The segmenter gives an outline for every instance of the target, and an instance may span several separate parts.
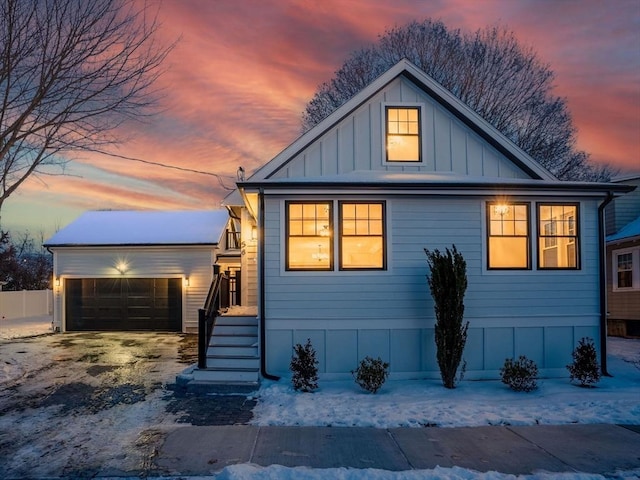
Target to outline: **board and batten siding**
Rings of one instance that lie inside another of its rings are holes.
[[[366,272],[287,272],[284,268],[284,197],[267,196],[265,202],[265,311],[267,372],[287,376],[293,345],[311,340],[318,355],[320,373],[329,378],[344,378],[366,356],[380,357],[389,362],[394,378],[439,377],[435,351],[433,302],[427,284],[428,268],[424,248],[443,250],[454,243],[467,262],[468,288],[465,298],[465,318],[470,324],[465,357],[468,378],[496,378],[505,358],[523,354],[535,361],[544,375],[567,375],[565,367],[571,360],[571,352],[581,337],[590,336],[598,344],[599,306],[597,223],[597,201],[586,199],[580,202],[581,270],[537,270],[535,225],[531,225],[532,270],[519,271],[487,271],[486,265],[485,205],[493,198],[396,196],[374,198],[386,201],[387,223],[387,270]],[[546,199],[522,196],[512,200],[530,202],[533,222],[536,203]],[[335,201],[355,197],[331,196]]]
[[[286,166],[274,173],[273,178],[288,178],[315,177],[342,174],[354,171],[363,171],[446,172],[453,172],[461,175],[512,178],[529,178],[526,174],[460,121],[449,113],[438,103],[405,78],[400,77],[354,111],[287,162]],[[418,164],[392,164],[386,162],[384,146],[385,132],[384,106],[400,104],[422,105],[422,162]]]
[[[61,285],[54,288],[54,321],[59,329],[64,330],[64,279],[69,278],[118,278],[122,277],[139,278],[189,278],[189,287],[183,286],[183,309],[182,332],[197,333],[198,311],[204,304],[212,278],[212,265],[215,259],[213,247],[187,246],[165,247],[60,247],[52,248],[54,255],[54,277],[61,279]],[[123,276],[115,268],[119,261],[126,261],[129,267]]]

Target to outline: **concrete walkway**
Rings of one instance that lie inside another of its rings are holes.
[[[314,468],[347,467],[361,469],[371,468],[397,471],[457,466],[482,472],[495,471],[512,474],[530,474],[538,471],[561,472],[579,472],[605,474],[640,469],[640,426],[594,425],[573,425],[556,426],[513,426],[454,428],[395,428],[391,429],[312,427],[259,427],[251,425],[187,427],[175,430],[169,434],[154,460],[154,470],[170,475],[208,475],[219,471],[229,465],[248,462],[264,466],[276,464],[290,467],[303,466]]]

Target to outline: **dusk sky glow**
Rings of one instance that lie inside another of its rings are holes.
[[[31,178],[2,206],[2,229],[14,232],[29,231],[47,237],[88,209],[160,209],[171,210],[217,208],[227,192],[221,184],[232,189],[240,164],[250,173],[276,155],[299,135],[302,111],[320,84],[330,79],[351,52],[372,43],[389,28],[425,18],[440,19],[450,28],[471,31],[499,23],[513,30],[523,45],[531,46],[555,73],[556,94],[566,98],[578,132],[578,147],[590,153],[593,161],[606,162],[626,173],[640,173],[640,0],[351,0],[164,0],[158,8],[162,24],[159,39],[166,44],[182,37],[169,57],[159,85],[164,91],[160,114],[141,124],[126,125],[125,139],[113,154],[218,174],[221,181],[213,176],[165,168],[103,155],[81,155],[68,164],[64,175],[40,175]]]

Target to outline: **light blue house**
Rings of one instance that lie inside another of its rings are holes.
[[[544,376],[566,376],[572,350],[583,336],[592,337],[603,354],[606,331],[603,281],[603,207],[615,196],[630,190],[626,185],[559,181],[459,100],[408,61],[401,61],[310,131],[297,140],[252,175],[238,182],[239,194],[229,197],[226,204],[242,221],[242,232],[255,232],[242,248],[243,292],[255,292],[247,301],[257,307],[260,371],[263,376],[287,376],[293,346],[310,339],[317,352],[321,378],[344,378],[367,355],[388,360],[393,378],[439,378],[435,352],[433,303],[426,282],[428,271],[424,249],[444,249],[454,244],[467,261],[468,287],[465,301],[469,332],[464,358],[467,364],[467,378],[495,378],[506,357],[525,355],[536,362]]]

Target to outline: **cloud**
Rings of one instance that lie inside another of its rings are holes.
[[[330,79],[352,52],[374,43],[386,29],[429,17],[443,20],[449,28],[470,31],[499,23],[509,26],[524,45],[530,45],[556,73],[556,94],[566,98],[578,130],[578,147],[592,153],[593,160],[606,161],[627,169],[640,164],[640,16],[637,0],[619,0],[614,7],[601,1],[501,0],[474,2],[463,0],[417,2],[413,0],[326,0],[319,2],[304,0],[185,0],[160,3],[160,41],[168,44],[182,37],[167,60],[167,70],[157,84],[164,91],[159,114],[142,123],[131,123],[122,133],[126,140],[112,150],[116,154],[220,175],[224,184],[231,187],[238,165],[250,172],[268,161],[299,135],[302,111],[320,84]],[[83,178],[45,177],[48,188],[36,179],[25,184],[22,195],[47,195],[49,205],[81,209],[104,208],[199,208],[203,205],[216,205],[227,193],[216,177],[173,170],[101,155],[84,155],[68,169]]]

